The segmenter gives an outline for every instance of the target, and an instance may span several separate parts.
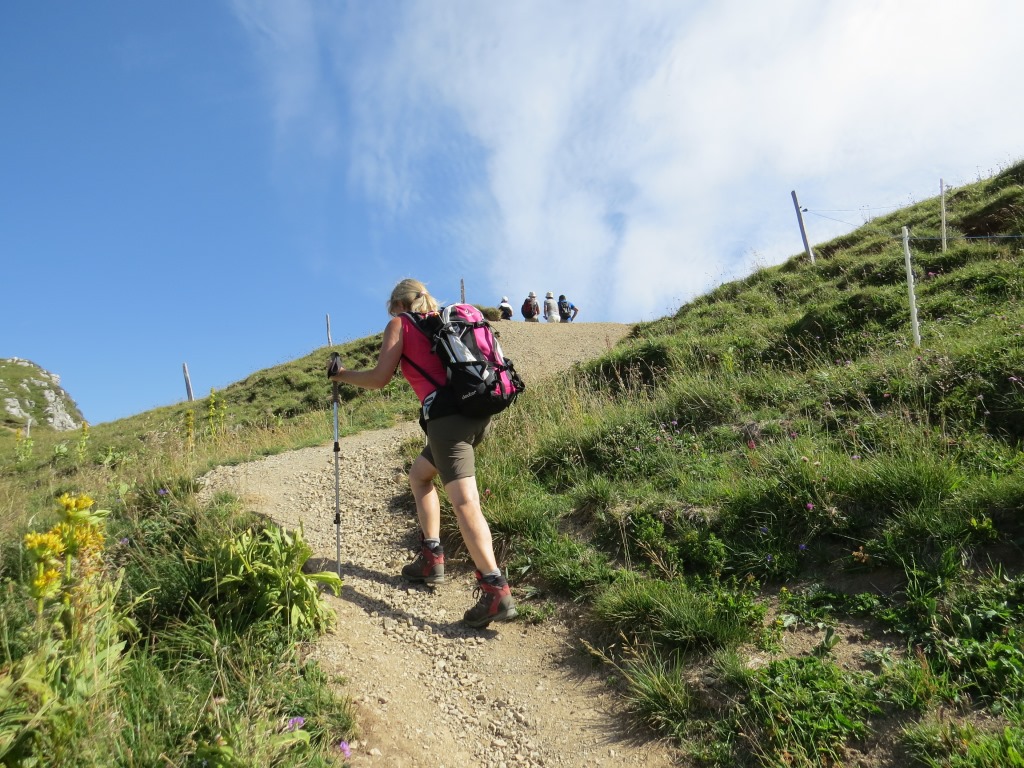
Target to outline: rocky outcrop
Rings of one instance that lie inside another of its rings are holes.
[[[79,429],[84,419],[76,404],[60,385],[60,377],[27,360],[16,358],[0,359],[0,421],[14,427],[33,425],[44,425],[58,431],[67,431]]]

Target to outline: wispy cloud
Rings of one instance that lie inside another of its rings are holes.
[[[333,3],[234,1],[233,8],[255,36],[275,97],[277,124],[332,153],[342,135],[351,151],[345,158],[352,183],[393,216],[433,221],[456,258],[487,256],[489,280],[503,291],[570,287],[581,306],[606,305],[609,320],[658,315],[727,277],[745,273],[755,261],[772,263],[801,250],[788,191],[799,187],[804,198],[856,205],[887,203],[914,190],[937,188],[937,177],[1015,156],[1023,108],[1013,96],[1021,61],[1015,36],[1024,21],[1024,4],[991,0],[965,4],[948,0],[833,2],[592,3],[583,1],[494,3],[416,0],[371,11],[355,2],[333,11]],[[843,225],[822,221],[818,239],[835,234]]]

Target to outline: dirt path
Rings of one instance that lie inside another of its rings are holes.
[[[538,625],[517,621],[473,631],[459,624],[464,610],[474,603],[471,566],[462,563],[448,569],[453,579],[436,589],[405,585],[397,574],[412,557],[419,537],[399,451],[401,443],[420,434],[417,424],[410,424],[342,439],[340,446],[342,505],[341,563],[345,584],[340,598],[328,598],[338,617],[336,631],[322,638],[315,652],[329,674],[344,678],[344,692],[356,702],[360,736],[353,750],[351,765],[420,768],[543,766],[647,766],[665,768],[674,765],[672,750],[645,734],[631,736],[625,729],[620,704],[605,685],[606,676],[580,652],[571,611]],[[216,489],[231,489],[254,509],[291,528],[301,524],[316,555],[335,568],[334,457],[329,445],[278,455],[240,466],[219,468],[205,477],[204,495]],[[604,351],[629,331],[629,326],[616,324],[537,325],[516,322],[498,324],[503,348],[529,382]]]

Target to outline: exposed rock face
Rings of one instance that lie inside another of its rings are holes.
[[[0,420],[12,426],[45,425],[57,431],[67,431],[78,429],[84,420],[76,404],[60,385],[60,377],[43,369],[30,361],[18,358],[0,359],[0,401],[2,405]]]

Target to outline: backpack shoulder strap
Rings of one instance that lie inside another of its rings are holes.
[[[405,312],[400,314],[401,316],[409,319],[412,324],[425,336],[429,339],[432,339],[432,336],[424,326],[423,318],[411,312]]]

